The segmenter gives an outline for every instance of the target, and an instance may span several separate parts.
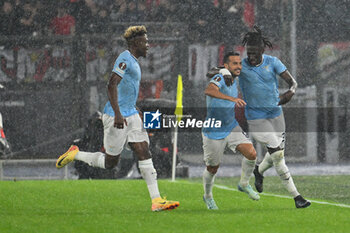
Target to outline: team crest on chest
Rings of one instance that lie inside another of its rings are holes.
[[[266,71],[270,71],[269,66],[270,65],[267,65],[263,67]]]

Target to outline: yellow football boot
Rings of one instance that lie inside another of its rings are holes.
[[[159,197],[157,198],[152,199],[152,205],[151,209],[152,211],[156,211],[171,210],[176,208],[180,205],[178,201],[174,201],[166,200],[165,198]]]
[[[79,152],[79,150],[78,146],[74,145],[72,145],[68,150],[67,152],[66,152],[57,159],[56,166],[57,168],[61,168],[63,167],[74,160],[75,155]]]

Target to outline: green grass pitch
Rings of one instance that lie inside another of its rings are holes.
[[[180,201],[180,207],[173,211],[154,212],[150,211],[151,204],[145,182],[141,180],[79,180],[57,181],[0,181],[0,232],[88,232],[243,232],[247,233],[254,232],[350,232],[350,176],[303,176],[293,178],[302,195],[308,198],[329,203],[343,203],[345,207],[314,203],[308,209],[296,209],[292,199],[262,195],[260,201],[251,201],[246,194],[232,190],[226,190],[218,187],[214,188],[214,197],[220,209],[216,211],[209,211],[202,200],[203,190],[200,179],[179,180],[175,183],[167,180],[159,180],[159,185],[162,195],[166,195],[168,199]],[[275,194],[286,195],[277,177],[266,177],[264,191]],[[215,183],[235,190],[238,178],[218,178]]]

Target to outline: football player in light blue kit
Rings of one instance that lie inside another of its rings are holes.
[[[274,166],[288,192],[294,197],[296,208],[303,208],[308,207],[311,203],[303,198],[298,192],[295,186],[292,178],[284,159],[285,127],[285,122],[281,105],[290,101],[295,92],[297,85],[296,81],[288,71],[285,65],[276,57],[270,56],[263,54],[265,46],[273,47],[271,43],[267,38],[263,37],[260,29],[254,25],[254,31],[246,33],[242,43],[246,46],[247,58],[243,59],[242,66],[242,71],[239,77],[239,82],[243,97],[246,102],[245,113],[251,135],[256,140],[266,146],[268,151],[260,165],[255,167],[254,171],[255,179],[255,185],[258,192],[263,192],[263,173],[272,166]],[[278,89],[278,81],[276,75],[278,75],[289,84],[289,90],[280,96]]]
[[[179,206],[179,202],[175,201],[171,201],[161,198],[158,188],[157,179],[157,174],[154,168],[151,156],[149,150],[149,139],[146,131],[143,126],[138,110],[136,108],[136,103],[138,96],[141,77],[141,69],[138,60],[139,57],[146,57],[149,47],[146,28],[143,26],[131,26],[124,32],[124,37],[128,45],[128,49],[121,53],[116,60],[108,84],[108,94],[109,100],[105,106],[103,115],[104,135],[104,146],[106,153],[98,152],[93,153],[80,151],[77,146],[71,146],[67,152],[59,157],[56,164],[58,169],[75,160],[79,160],[87,163],[91,166],[109,169],[115,168],[119,161],[120,155],[125,145],[129,146],[138,157],[140,171],[142,176],[146,182],[152,202],[151,211],[169,210],[174,209]]]
[[[234,153],[236,149],[245,157],[242,161],[242,172],[241,179],[238,185],[239,190],[246,193],[254,200],[260,200],[259,196],[252,188],[249,184],[249,180],[254,170],[256,159],[256,152],[251,142],[236,121],[234,109],[236,103],[239,107],[243,107],[246,103],[241,99],[237,98],[238,94],[237,86],[235,78],[240,74],[241,68],[241,60],[239,54],[234,52],[228,52],[224,58],[224,65],[225,69],[221,69],[219,74],[212,77],[205,91],[207,102],[207,119],[213,119],[221,121],[221,127],[215,128],[204,128],[202,133],[203,141],[204,160],[206,165],[203,175],[203,182],[204,194],[203,199],[206,204],[208,209],[218,209],[213,197],[212,190],[215,177],[223,156],[224,151],[226,147],[230,148]]]

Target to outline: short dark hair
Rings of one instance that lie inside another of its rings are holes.
[[[232,56],[239,56],[241,55],[237,52],[233,51],[228,51],[230,52],[227,52],[224,56],[223,62],[227,64],[229,60],[229,57]]]
[[[246,33],[244,37],[242,42],[243,46],[249,45],[254,46],[261,46],[265,47],[267,46],[270,48],[274,47],[272,45],[272,44],[266,37],[262,36],[262,32],[260,28],[254,24],[253,31]]]

